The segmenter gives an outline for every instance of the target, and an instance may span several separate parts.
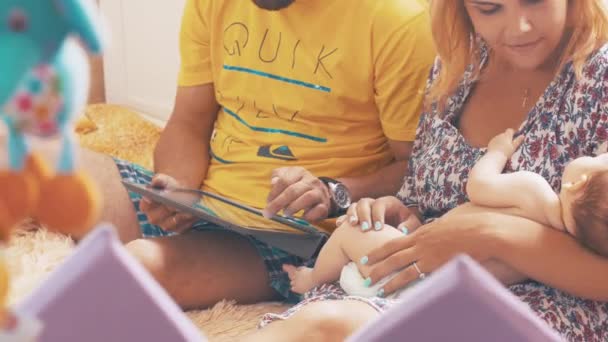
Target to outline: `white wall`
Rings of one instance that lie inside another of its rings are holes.
[[[100,0],[100,4],[111,33],[110,47],[104,57],[106,95],[108,103],[125,105],[159,120],[163,121],[167,119],[172,110],[179,64],[178,37],[181,16],[185,0]]]

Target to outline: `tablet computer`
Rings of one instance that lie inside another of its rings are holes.
[[[240,234],[252,236],[272,246],[303,258],[308,259],[315,255],[327,238],[327,234],[315,226],[302,219],[298,218],[276,215],[271,218],[265,218],[260,210],[214,193],[202,190],[181,188],[164,190],[124,180],[122,182],[128,190],[139,194],[149,199],[173,208],[177,211],[185,212],[217,226]]]

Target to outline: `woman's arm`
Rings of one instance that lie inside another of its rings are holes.
[[[368,254],[368,263],[371,267],[370,277],[373,283],[394,272],[400,273],[384,287],[386,295],[418,279],[419,273],[411,264],[416,263],[421,272],[433,272],[459,254],[467,254],[485,266],[504,283],[508,284],[522,280],[522,275],[577,296],[595,300],[608,301],[608,260],[588,251],[569,235],[521,217],[495,212],[488,212],[486,208],[472,206],[464,213],[445,216],[421,227],[412,234],[394,239]],[[501,261],[504,265],[490,262],[493,260]]]
[[[491,213],[494,223],[490,225],[496,242],[494,246],[492,256],[503,261],[509,266],[533,279],[579,297],[595,300],[608,301],[608,259],[595,254],[583,247],[572,237],[559,231],[544,226],[533,221],[518,217]]]
[[[529,279],[528,277],[514,269],[500,260],[492,259],[481,263],[484,268],[489,272],[495,276],[498,280],[506,286],[517,284],[525,281]]]

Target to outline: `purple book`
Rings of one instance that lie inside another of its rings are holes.
[[[490,341],[497,342],[528,341],[561,341],[559,335],[552,330],[523,303],[492,276],[468,256],[459,256],[415,286],[403,293],[397,304],[351,337],[348,341],[352,342],[391,341]]]
[[[204,341],[205,339],[198,330],[147,271],[127,252],[118,240],[112,227],[104,226],[97,229],[86,237],[78,246],[73,255],[50,276],[48,280],[18,307],[16,311],[27,316],[36,317],[43,322],[43,329],[39,341],[60,341],[64,342],[79,341],[99,342],[115,341]]]

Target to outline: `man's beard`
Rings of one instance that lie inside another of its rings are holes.
[[[263,9],[275,11],[278,10],[285,8],[291,5],[295,0],[253,0],[254,3],[259,7]]]

